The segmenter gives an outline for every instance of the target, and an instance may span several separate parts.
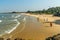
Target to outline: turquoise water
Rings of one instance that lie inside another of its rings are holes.
[[[20,21],[25,17],[21,14],[17,14],[13,13],[15,14],[11,13],[12,14],[4,13],[0,13],[0,35],[2,35],[6,33],[9,33],[20,24]]]

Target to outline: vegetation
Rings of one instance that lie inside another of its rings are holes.
[[[59,14],[60,12],[60,7],[51,7],[53,8],[48,8],[46,11],[45,9],[36,11],[27,11],[27,13],[33,13],[36,14],[34,13],[41,14],[54,14],[58,12]]]

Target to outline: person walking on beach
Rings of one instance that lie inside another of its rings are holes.
[[[46,21],[44,22],[48,22],[48,18],[43,19]]]
[[[50,27],[52,27],[52,22],[50,22]]]
[[[37,17],[38,22],[39,21],[39,17]]]

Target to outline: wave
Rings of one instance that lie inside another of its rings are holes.
[[[21,32],[25,29],[26,19],[26,17],[23,18],[24,25],[20,31]]]
[[[16,19],[13,21],[17,21],[17,25],[13,28],[10,30],[4,32],[8,34],[9,34],[13,31],[19,26],[20,22]]]
[[[14,17],[17,18],[18,18],[22,15],[18,15],[16,16]]]
[[[5,35],[5,34],[9,34],[13,31],[20,25],[20,22],[22,22],[20,21],[21,20],[23,19],[24,24],[25,23],[26,19],[24,16],[22,16],[23,14],[19,14],[19,15],[18,14],[16,15],[15,14],[13,15],[12,14],[10,15],[9,14],[8,15],[7,14],[5,15],[5,14],[1,15],[0,19],[2,19],[0,20],[0,26],[3,27],[2,29],[4,30],[1,30],[0,36]],[[8,27],[8,25],[10,25],[10,23],[12,23],[12,27],[10,27],[10,26]],[[7,28],[8,27],[8,29],[5,30],[5,29],[3,29],[4,27]],[[5,27],[5,23],[7,25],[7,27]],[[21,31],[23,30],[25,27],[22,28]],[[13,25],[14,22],[15,24]],[[4,25],[4,26],[1,25]],[[15,25],[15,24],[17,24]],[[21,16],[22,16],[22,17]],[[20,17],[21,17],[21,18]],[[2,23],[1,22],[2,22]],[[10,27],[10,28],[9,27]],[[12,28],[13,27],[13,28]]]
[[[3,20],[0,20],[0,24],[2,21]]]

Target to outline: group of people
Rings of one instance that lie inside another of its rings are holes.
[[[50,23],[50,27],[52,27],[52,22],[49,22],[47,17],[45,20],[44,18],[44,22],[46,22]],[[38,22],[40,20],[38,16],[37,18]]]

